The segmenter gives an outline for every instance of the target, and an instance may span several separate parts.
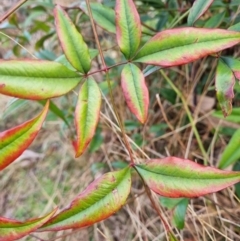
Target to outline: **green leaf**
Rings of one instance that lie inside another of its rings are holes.
[[[185,218],[186,213],[189,200],[185,198],[183,198],[177,205],[174,210],[173,215],[173,221],[175,225],[178,229],[182,229],[184,228]]]
[[[146,77],[157,71],[161,69],[161,67],[160,66],[148,65],[143,71],[144,77]]]
[[[168,30],[163,31],[159,33],[152,38],[142,47],[134,58],[134,61],[148,64],[164,66],[168,67],[173,66],[189,63],[206,56],[217,52],[230,47],[234,46],[240,42],[240,33],[221,29],[210,29],[186,27],[184,28],[180,28]]]
[[[168,231],[169,240],[172,241],[178,241],[178,240],[174,235],[173,233],[169,232]]]
[[[75,143],[76,157],[80,156],[84,151],[90,142],[94,135],[97,125],[99,119],[101,104],[101,93],[99,88],[97,84],[93,78],[89,77],[84,83],[81,88],[79,93],[78,100],[75,112],[75,121],[77,132],[77,139]]]
[[[82,36],[78,31],[75,26],[70,19],[65,11],[58,5],[57,5],[54,10],[56,28],[59,39],[63,50],[66,57],[73,67],[82,73],[86,73],[90,70],[91,66],[91,61],[88,48],[82,37]]]
[[[48,101],[45,106],[42,112],[36,117],[31,120],[24,123],[18,126],[0,133],[0,170],[2,170],[9,165],[26,150],[35,138],[39,131],[44,121],[47,114],[49,105],[49,101]]]
[[[57,210],[57,208],[50,213],[41,218],[28,220],[29,221],[21,222],[1,217],[0,218],[0,240],[3,241],[10,241],[17,240],[33,232],[40,227],[45,223],[54,215]]]
[[[233,87],[234,89],[235,81],[235,77],[232,71],[223,61],[219,60],[216,73],[215,81],[215,85],[217,93],[217,97],[223,113],[225,117],[229,115],[231,113],[232,109],[232,100],[234,96]]]
[[[225,118],[223,117],[222,112],[223,111],[217,111],[213,112],[212,116],[213,115],[215,117],[226,120],[227,121],[229,121],[235,123],[240,123],[240,117],[239,119],[240,113],[240,108],[233,108],[231,114]]]
[[[97,149],[98,151],[103,142],[103,136],[101,134],[102,130],[99,128],[98,127],[95,133],[94,137],[93,137],[89,147],[89,151],[92,153],[97,151]]]
[[[192,26],[196,20],[200,18],[207,10],[210,7],[214,0],[195,0],[191,9],[190,10],[187,21],[188,23],[188,25]]]
[[[52,37],[53,36],[55,32],[51,32],[49,33],[46,35],[45,35],[38,40],[35,44],[35,48],[38,52],[42,47],[43,49],[44,45],[45,41]]]
[[[236,24],[231,26],[231,27],[228,28],[228,30],[236,31],[240,32],[240,22]]]
[[[53,62],[46,61],[32,60],[10,60],[8,61],[0,61],[0,93],[3,94],[20,98],[27,99],[38,100],[51,98],[63,95],[70,91],[81,81],[81,77],[76,73],[70,70],[66,67],[61,64]]]
[[[49,101],[49,110],[58,117],[63,120],[68,127],[70,127],[70,125],[66,117],[65,116],[64,111],[60,109],[59,108],[53,101]],[[45,105],[46,101],[42,100],[41,100],[38,102],[42,105]]]
[[[145,164],[137,165],[135,166],[137,170],[144,180],[149,187],[151,189],[158,194],[167,197],[177,198],[178,197],[183,197],[190,198],[197,197],[218,191],[234,184],[240,181],[240,172],[224,171],[216,168],[203,166],[192,161],[175,157],[169,157],[162,159],[154,159],[149,161]]]
[[[148,113],[149,99],[149,95],[148,91],[143,74],[139,68],[136,65],[132,64],[128,64],[123,68],[121,76],[121,85],[125,99],[129,108],[131,111],[137,118],[141,123],[145,123],[147,119]]]
[[[235,190],[236,194],[238,197],[239,199],[240,197],[240,183],[236,183],[238,184],[235,184]],[[234,171],[240,171],[240,161],[236,162],[233,168]]]
[[[84,192],[79,195],[71,204],[67,209],[65,209],[46,223],[40,231],[52,230],[53,231],[76,228],[86,227],[103,220],[114,214],[116,212],[124,205],[127,198],[129,194],[131,185],[131,181],[130,168],[128,167],[123,170],[112,172],[105,174],[96,180],[87,187]]]
[[[173,220],[174,224],[178,229],[182,229],[184,228],[184,224],[185,218],[186,213],[189,200],[190,199],[182,198],[174,198],[160,197],[160,202],[163,207],[165,207],[169,209],[173,209]]]
[[[235,78],[239,79],[240,81],[240,60],[234,58],[228,57],[221,57],[221,58],[226,65],[233,71]]]
[[[226,168],[237,161],[240,157],[240,147],[239,149],[240,143],[240,129],[238,129],[234,134],[232,137],[230,141],[224,150],[221,156],[220,163],[219,162],[219,167],[220,169],[224,169]]]
[[[164,208],[172,209],[176,207],[183,199],[184,198],[170,198],[161,196],[160,199],[161,206],[166,207]]]
[[[207,21],[205,23],[203,27],[206,28],[218,28],[216,27],[220,26],[224,19],[226,14],[226,11],[222,11],[224,12],[221,12],[217,14],[212,17]]]
[[[56,59],[55,60],[55,61],[64,65],[68,68],[73,71],[75,71],[75,67],[74,69],[73,67],[67,59],[65,55],[63,55],[65,54],[61,55]],[[99,54],[98,50],[96,49],[89,49],[90,58],[93,59]]]
[[[90,5],[91,7],[93,18],[96,24],[109,32],[114,33],[116,32],[115,21],[115,14],[114,10],[103,5],[99,3],[91,3]],[[88,15],[87,7],[85,2],[83,2],[82,4],[81,2],[80,8]]]
[[[141,38],[141,24],[139,15],[135,6],[132,0],[116,0],[116,5],[115,9],[116,15],[116,32],[117,42],[119,46],[121,51],[127,59],[131,59],[135,54],[139,46]]]

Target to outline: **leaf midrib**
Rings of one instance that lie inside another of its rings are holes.
[[[141,112],[143,112],[144,107],[141,102],[140,99],[141,101],[141,94],[137,91],[137,87],[135,86],[137,86],[135,82],[136,80],[134,72],[132,69],[132,66],[134,65],[130,64],[130,70],[132,75],[133,81],[133,83],[137,99],[138,104],[138,108],[139,108]],[[144,113],[142,113],[140,113],[142,114]]]
[[[208,179],[212,180],[217,179],[215,180],[222,179],[227,179],[231,178],[238,177],[240,181],[240,173],[238,174],[239,173],[233,174],[237,176],[230,176],[232,177],[227,176],[226,178],[226,176],[222,177],[218,177],[210,178],[212,177],[202,178],[195,178],[185,177],[173,175],[165,174],[152,171],[150,171],[144,168],[137,165],[136,166],[136,167],[142,169],[147,172],[153,173],[155,174],[164,176],[168,177],[172,177],[172,178],[176,177],[182,179],[198,180],[204,180]]]
[[[126,3],[126,1],[123,1],[124,7],[124,11],[125,9],[124,13],[127,25],[127,30],[128,34],[127,37],[126,35],[129,48],[129,52],[128,57],[129,59],[132,55],[132,51],[134,51],[132,47],[133,46],[135,45],[132,42],[130,37],[131,33],[129,26],[131,22],[131,20],[128,15],[127,12],[128,14]]]
[[[76,51],[75,52],[76,54],[75,55],[77,58],[78,63],[74,63],[74,65],[76,64],[76,67],[79,68],[85,73],[86,71],[84,64],[83,65],[84,61],[82,61],[82,57],[78,54],[78,52],[80,50],[81,54],[86,57],[86,49],[84,45],[85,44],[81,35],[78,31],[73,23],[70,24],[71,30],[64,20],[65,19],[67,19],[68,22],[68,18],[61,12],[62,17],[63,16],[61,20],[65,30],[66,30],[67,34],[70,38],[71,39],[67,38],[68,42],[70,39],[70,48],[71,50],[75,48],[75,46],[79,46],[77,47],[78,51]],[[80,42],[76,45],[75,35],[79,35],[77,37]],[[66,57],[71,63],[71,57],[69,60],[68,55],[66,55]],[[64,34],[62,31],[63,37],[64,38],[68,37],[66,36],[64,36]],[[72,34],[71,29],[75,32],[75,34],[74,33]],[[64,46],[64,44],[61,45]],[[90,59],[90,58],[91,57],[87,58]],[[82,46],[81,48],[79,47]]]
[[[142,50],[147,47],[146,45],[150,45],[151,44],[150,40],[145,46],[142,47],[136,55],[136,59],[135,57],[134,60],[137,60],[141,58],[155,54],[157,54],[168,50],[172,50],[177,48],[181,48],[187,46],[192,45],[196,46],[195,45],[206,43],[219,41],[230,39],[237,39],[235,40],[239,39],[238,41],[240,42],[240,34],[239,32],[239,36],[238,38],[236,37],[228,37],[220,39],[214,40],[201,41],[193,43],[186,44],[173,47],[166,48],[155,52],[138,57],[138,55],[141,51]]]
[[[113,192],[112,191],[116,189],[123,181],[127,181],[127,177],[129,170],[130,169],[127,169],[122,178],[120,178],[119,182],[116,183],[113,188],[109,188],[109,192],[106,193],[108,194],[105,194],[102,198],[91,204],[87,207],[86,208],[81,210],[75,214],[70,216],[66,218],[61,219],[54,223],[55,222],[48,224],[50,225],[44,226],[43,227],[43,228],[47,228],[66,220],[80,214],[80,213],[85,211],[89,209],[93,206],[97,204],[103,200],[104,198],[108,197],[109,194]]]
[[[1,148],[0,147],[0,152],[1,152],[5,149],[10,145],[15,142],[24,135],[28,132],[31,131],[31,130],[38,121],[40,121],[40,120],[42,116],[38,116],[40,117],[35,119],[30,127],[20,135],[18,136],[12,141],[8,143]]]

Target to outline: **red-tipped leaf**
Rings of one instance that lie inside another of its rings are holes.
[[[135,54],[139,46],[141,38],[141,24],[139,15],[135,6],[135,5],[132,0],[116,0],[116,5],[115,9],[116,15],[116,32],[117,42],[119,46],[121,51],[127,59],[131,59]]]
[[[217,93],[217,97],[223,113],[225,117],[229,115],[231,113],[232,109],[232,99],[234,98],[234,94],[233,90],[235,83],[235,77],[231,69],[220,59],[218,63],[215,80],[215,85]]]
[[[76,150],[76,157],[80,156],[84,151],[90,142],[94,135],[97,125],[99,119],[101,104],[101,93],[99,88],[97,84],[93,78],[89,77],[84,83],[81,88],[79,92],[78,100],[75,112],[75,122],[77,133],[77,139],[74,145]]]
[[[173,198],[184,197],[190,198],[197,197],[211,193],[216,192],[232,185],[240,181],[240,172],[224,171],[216,168],[203,166],[192,161],[175,157],[168,157],[163,159],[154,159],[147,162],[146,164],[136,165],[137,170],[151,190],[162,196],[169,197]]]
[[[6,95],[26,99],[39,100],[51,98],[63,95],[75,88],[77,84],[81,81],[81,77],[76,73],[70,70],[66,67],[61,64],[55,62],[34,60],[11,60],[7,61],[0,61],[0,93]]]
[[[44,121],[48,111],[49,106],[49,102],[48,100],[42,112],[36,117],[31,120],[24,123],[18,126],[0,133],[0,170],[2,170],[9,165],[26,150],[35,138],[39,131]]]
[[[53,231],[86,227],[103,220],[114,214],[116,212],[124,205],[127,198],[129,194],[131,185],[131,179],[130,168],[128,167],[123,170],[112,172],[105,174],[96,180],[87,187],[84,192],[77,197],[71,204],[67,209],[65,209],[57,215],[48,221],[39,231]]]
[[[58,5],[57,5],[54,10],[55,21],[57,33],[63,50],[66,57],[73,67],[82,73],[87,73],[90,69],[91,65],[91,61],[89,52],[88,48],[81,35],[65,11]]]
[[[129,108],[131,111],[137,118],[141,123],[145,123],[147,119],[148,113],[149,99],[149,95],[144,76],[140,69],[135,65],[133,64],[127,64],[129,65],[125,65],[124,69],[122,70],[121,79],[121,85],[125,99]]]
[[[40,227],[50,219],[55,213],[57,209],[56,209],[51,212],[43,217],[22,222],[1,217],[0,218],[0,241],[12,241],[17,240],[33,232]]]
[[[139,62],[155,65],[166,66],[166,67],[179,65],[189,63],[206,56],[212,54],[240,43],[240,33],[232,31],[220,29],[210,29],[198,28],[186,27],[184,28],[179,28],[168,30],[163,31],[159,33],[152,38],[142,47],[134,58],[134,61]]]

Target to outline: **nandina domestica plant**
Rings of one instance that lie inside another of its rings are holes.
[[[4,217],[0,218],[0,241],[7,241],[16,240],[35,232],[57,231],[69,229],[77,229],[90,226],[108,218],[124,206],[131,191],[132,181],[132,176],[137,174],[142,181],[147,195],[163,224],[169,240],[177,240],[176,236],[157,205],[152,193],[171,198],[193,198],[216,192],[240,182],[240,171],[227,171],[196,163],[188,159],[171,156],[165,158],[137,160],[125,129],[122,118],[118,112],[112,91],[110,76],[113,69],[121,66],[121,89],[128,108],[141,124],[146,125],[148,118],[148,113],[150,98],[146,77],[158,70],[174,90],[178,91],[167,74],[166,69],[177,66],[191,63],[210,55],[218,61],[216,72],[215,83],[219,103],[225,116],[230,115],[232,108],[233,88],[235,83],[235,79],[240,77],[240,63],[237,59],[220,55],[222,51],[240,43],[240,32],[228,29],[212,28],[198,28],[190,26],[166,29],[147,39],[142,37],[144,27],[135,4],[132,0],[116,0],[115,10],[97,3],[90,4],[88,0],[85,5],[77,5],[72,8],[85,13],[90,19],[101,62],[102,68],[91,71],[92,65],[92,58],[90,50],[78,28],[71,19],[65,8],[59,5],[54,6],[54,16],[56,32],[64,55],[56,61],[30,59],[0,60],[0,94],[26,100],[44,101],[44,108],[38,116],[24,123],[0,133],[0,170],[4,169],[15,161],[31,144],[40,130],[49,109],[54,112],[52,98],[63,96],[74,90],[78,90],[74,119],[76,132],[73,142],[76,157],[81,156],[88,147],[96,132],[101,110],[102,96],[99,82],[95,80],[94,74],[99,73],[106,78],[110,95],[110,100],[116,119],[116,123],[129,156],[129,162],[126,167],[106,173],[95,180],[81,193],[74,199],[68,207],[56,213],[56,209],[41,218],[33,219],[22,222]],[[116,42],[123,56],[124,61],[111,66],[107,65],[100,43],[95,24],[113,33],[116,37]],[[207,10],[214,1],[204,1],[196,0],[190,11],[188,21],[189,25],[193,25]],[[208,164],[207,155],[203,150],[204,164]],[[101,11],[107,21],[99,20],[99,15]],[[15,12],[20,5],[18,4],[11,13]]]

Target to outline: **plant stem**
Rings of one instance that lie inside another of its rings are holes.
[[[197,129],[195,125],[195,123],[192,117],[191,113],[189,109],[186,101],[183,95],[179,90],[172,82],[168,76],[167,76],[163,70],[160,70],[160,72],[164,78],[176,93],[180,98],[182,102],[188,117],[192,128],[194,132],[196,138],[200,149],[204,158],[204,165],[207,165],[208,159],[209,159],[206,151],[204,147],[200,137]]]
[[[95,23],[94,23],[91,9],[89,0],[86,0],[86,3],[90,19],[94,35],[97,45],[101,59],[103,65],[103,69],[98,72],[100,72],[105,71],[106,73],[107,81],[110,94],[111,102],[113,106],[113,109],[117,118],[122,134],[125,145],[129,154],[130,160],[130,165],[134,165],[134,160],[131,149],[130,145],[127,138],[123,123],[116,109],[116,106],[113,95],[111,85],[109,76],[108,71],[110,68],[109,66],[108,68],[105,62],[102,49],[99,41],[98,36],[96,29]],[[127,63],[122,63],[120,64],[119,64],[112,66],[112,68],[122,64],[126,64]]]
[[[169,29],[173,28],[174,27],[183,19],[189,14],[190,10],[189,8],[189,10],[184,13],[184,14],[177,18],[177,19],[174,23],[170,25]]]
[[[162,214],[162,212],[159,207],[156,203],[153,197],[150,189],[145,182],[143,178],[134,165],[133,167],[136,171],[140,177],[143,183],[146,193],[148,197],[151,202],[152,206],[155,210],[159,216],[159,217],[163,224],[164,228],[167,233],[172,235],[174,238],[174,234],[173,234],[169,225],[166,221]]]
[[[13,13],[25,3],[29,0],[21,0],[17,3],[4,14],[0,19],[0,23],[1,23],[5,20]]]
[[[127,62],[121,62],[123,63],[119,63],[111,66],[107,66],[106,68],[97,70],[89,73],[88,72],[87,76],[93,75],[93,74],[105,71],[105,72],[115,67],[123,65],[129,63]]]

